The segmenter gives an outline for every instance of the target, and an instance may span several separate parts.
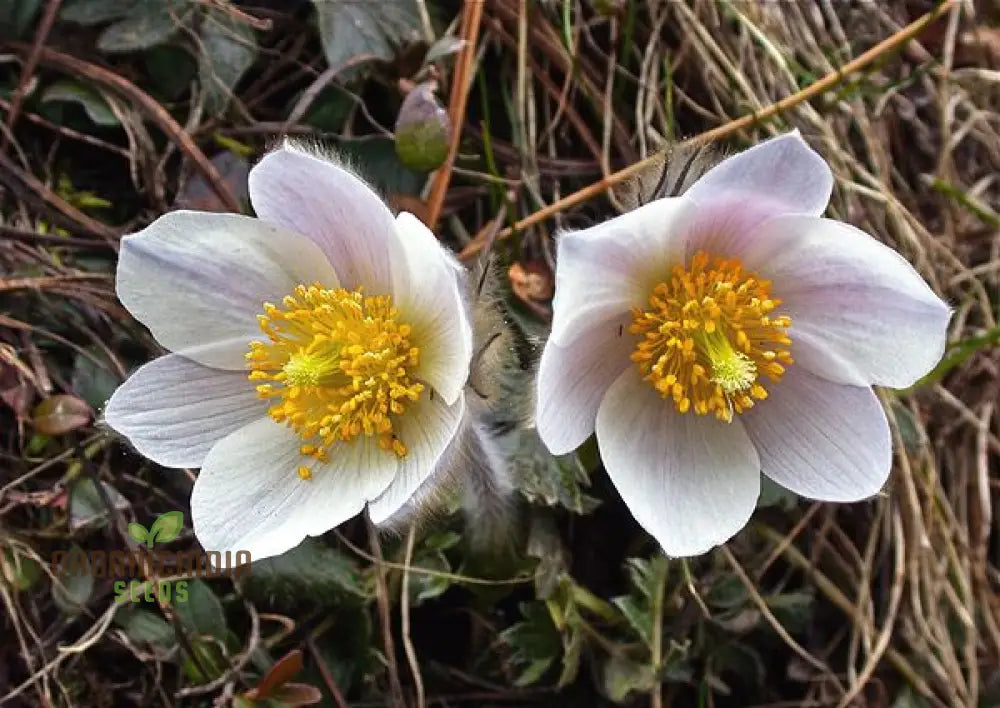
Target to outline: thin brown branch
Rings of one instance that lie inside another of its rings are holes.
[[[814,98],[837,86],[849,76],[865,68],[884,55],[900,48],[918,35],[931,24],[951,9],[960,0],[943,0],[938,6],[840,68],[836,69],[802,90],[768,106],[761,111],[745,115],[724,125],[704,132],[682,143],[682,146],[704,144],[727,137],[742,130],[762,123],[777,115]],[[567,209],[595,197],[639,172],[657,159],[659,155],[652,155],[556,201],[519,221],[499,233],[498,238],[502,239],[542,222]],[[460,259],[465,260],[477,253],[484,245],[481,241],[473,240],[459,254]]]
[[[42,48],[39,53],[39,62],[44,65],[83,76],[119,93],[142,109],[187,156],[228,210],[239,214],[242,209],[239,201],[215,166],[182,127],[159,102],[127,79],[101,66],[49,48]],[[7,46],[15,52],[23,56],[28,54],[32,48],[22,43],[12,42]]]
[[[478,37],[485,0],[465,0],[464,4],[460,36],[465,42],[458,60],[453,78],[449,106],[449,117],[452,129],[448,154],[445,161],[436,173],[428,200],[427,219],[427,226],[433,230],[440,216],[461,138],[461,128],[464,121],[468,96],[473,75],[472,71],[478,46]]]
[[[24,63],[17,87],[12,95],[6,125],[7,129],[0,138],[0,155],[5,155],[14,125],[19,115],[23,101],[38,63],[40,53],[53,25],[56,15],[61,4],[61,0],[48,0],[42,18],[38,25],[30,51]]]

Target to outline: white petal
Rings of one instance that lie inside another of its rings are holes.
[[[126,436],[140,453],[161,465],[180,468],[200,466],[212,445],[234,431],[266,414],[267,403],[259,399],[245,373],[219,370],[206,367],[177,354],[169,354],[142,366],[116,390],[106,405],[103,419],[116,431]]]
[[[391,481],[398,467],[396,455],[378,448],[374,438],[363,437],[331,449],[329,464],[318,463],[302,456],[298,451],[301,441],[290,429],[267,418],[263,418],[229,435],[214,446],[206,458],[193,490],[191,506],[195,534],[204,548],[211,551],[249,551],[254,560],[276,555],[297,546],[305,536],[319,535],[358,514],[368,500],[378,497]],[[312,468],[312,479],[301,480],[296,471],[301,464]]]
[[[262,336],[255,318],[265,300],[279,301],[298,284],[320,282],[329,287],[337,287],[336,275],[320,251],[310,240],[253,218],[231,214],[177,211],[166,214],[138,233],[123,238],[117,271],[116,288],[119,299],[136,318],[146,325],[161,345],[212,367],[243,370],[248,341]]]
[[[722,161],[693,184],[685,195],[712,212],[709,223],[725,212],[729,213],[724,220],[730,228],[714,230],[698,229],[702,236],[709,239],[698,246],[714,253],[733,255],[730,249],[718,250],[730,239],[739,238],[765,219],[784,214],[801,214],[819,216],[826,209],[833,187],[833,175],[822,157],[810,148],[796,130],[766,141]]]
[[[449,405],[457,400],[468,378],[472,349],[472,331],[463,296],[464,282],[460,278],[461,269],[427,227],[410,213],[402,212],[396,220],[397,238],[404,257],[396,262],[393,269],[393,296],[402,320],[413,327],[412,343],[420,348],[419,377],[429,383]]]
[[[453,404],[447,406],[439,396],[431,397],[425,394],[415,405],[411,406],[399,420],[398,438],[408,446],[407,456],[401,461],[399,472],[383,494],[368,504],[369,515],[374,523],[379,524],[388,519],[404,505],[435,470],[459,429],[465,410],[464,396],[459,397]]]
[[[587,229],[563,234],[558,240],[551,340],[562,346],[593,323],[606,321],[647,303],[654,285],[664,279],[673,265],[682,262],[684,256],[686,228],[694,206],[685,198],[663,198]]]
[[[854,227],[834,220],[788,216],[768,221],[758,231],[754,247],[742,255],[746,267],[773,281],[772,295],[785,301],[780,310],[792,318],[792,354],[798,364],[830,380],[858,385],[873,384],[895,387],[908,387],[934,367],[944,352],[950,310],[901,255]]]
[[[753,244],[759,233],[759,226],[766,221],[781,215],[785,215],[789,212],[782,204],[764,196],[747,193],[720,192],[710,201],[699,205],[686,227],[688,232],[686,255],[687,262],[699,251],[704,251],[714,256],[737,257]]]
[[[393,217],[383,200],[361,180],[343,167],[287,144],[263,158],[251,171],[249,177],[249,192],[252,205],[259,217],[309,237],[321,248],[335,268],[343,286],[351,291],[363,285],[370,296],[391,293],[391,263],[399,256],[394,237]]]
[[[802,496],[818,500],[846,502],[870,497],[881,489],[889,475],[891,463],[891,440],[889,427],[881,405],[870,387],[848,386],[827,381],[797,366],[790,366],[780,382],[769,387],[769,397],[740,416],[759,453],[763,472],[779,484]]]
[[[738,419],[726,424],[712,417],[677,413],[671,401],[665,401],[632,369],[626,371],[611,386],[598,411],[596,423],[596,433],[603,463],[612,481],[638,522],[658,541],[669,556],[690,556],[700,554],[727,540],[744,527],[754,510],[760,487],[760,463],[754,447]]]
[[[550,341],[545,345],[538,368],[536,425],[540,437],[552,454],[565,454],[580,446],[594,431],[597,411],[609,387],[627,367],[634,366],[628,357],[636,344],[636,338],[626,330],[631,320],[628,316],[597,325],[577,336],[564,347]]]

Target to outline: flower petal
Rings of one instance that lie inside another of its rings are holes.
[[[890,472],[892,451],[889,426],[879,401],[870,387],[847,386],[828,381],[797,366],[791,366],[780,382],[771,386],[769,397],[740,416],[759,453],[763,472],[777,483],[804,497],[826,501],[847,502],[871,497],[882,488]]]
[[[692,215],[694,205],[684,198],[663,198],[585,230],[564,233],[558,240],[551,340],[562,347],[594,322],[603,322],[646,304],[654,285],[666,277],[671,266],[682,261],[684,256],[686,225]]]
[[[104,421],[129,440],[141,454],[164,466],[180,468],[200,466],[212,445],[234,431],[266,414],[267,403],[258,398],[245,373],[217,370],[202,365],[176,354],[168,354],[142,366],[113,393],[104,410]]]
[[[329,463],[319,463],[302,456],[299,451],[301,440],[288,428],[264,417],[238,430],[216,444],[206,458],[193,490],[191,506],[195,534],[205,549],[219,552],[247,550],[254,560],[277,555],[298,545],[306,535],[319,535],[358,514],[368,500],[378,497],[392,480],[398,467],[398,460],[393,453],[379,449],[374,438],[363,437],[331,449]],[[302,464],[311,467],[312,479],[302,481],[296,471]]]
[[[739,247],[757,225],[770,218],[785,214],[799,214],[818,216],[827,208],[833,186],[833,176],[829,167],[820,155],[813,151],[796,130],[768,140],[722,161],[698,180],[684,195],[698,203],[700,207],[689,246],[689,254],[702,249],[720,255],[736,255]]]
[[[288,144],[265,156],[251,171],[249,177],[249,194],[254,209],[260,218],[309,237],[320,247],[336,270],[343,287],[352,290],[363,285],[371,296],[391,293],[391,263],[399,256],[393,236],[395,231],[393,217],[383,200],[357,176],[337,164]]]
[[[538,368],[536,425],[539,435],[552,454],[565,454],[580,446],[594,431],[598,409],[609,387],[632,363],[629,356],[635,345],[635,337],[626,331],[631,319],[627,316],[614,320],[609,320],[578,335],[564,347],[549,341],[544,348]]]
[[[402,320],[413,327],[412,342],[420,348],[419,376],[434,388],[449,405],[457,400],[468,378],[472,349],[472,332],[463,295],[464,285],[458,266],[427,227],[410,213],[402,212],[396,220],[396,232],[403,258],[394,263],[392,292]]]
[[[387,520],[402,507],[437,468],[442,457],[454,439],[465,412],[464,395],[448,406],[438,395],[432,398],[425,394],[418,402],[409,408],[399,421],[398,437],[408,446],[408,452],[401,462],[398,473],[386,490],[367,506],[373,523],[380,524]]]
[[[798,364],[829,380],[856,385],[875,384],[899,388],[909,386],[933,368],[944,352],[950,310],[901,255],[851,225],[827,219],[786,215],[770,221],[758,229],[754,246],[743,254],[744,265],[773,281],[772,294],[785,302],[779,310],[791,317],[792,354]]]
[[[596,432],[602,459],[610,477],[635,518],[660,544],[669,556],[690,556],[700,554],[729,539],[745,525],[754,510],[760,487],[760,463],[756,452],[739,419],[727,424],[712,417],[678,413],[671,402],[665,401],[634,370],[628,369],[612,384],[597,413]]]
[[[256,318],[265,300],[280,300],[298,284],[320,282],[329,287],[337,287],[337,277],[320,250],[309,240],[253,218],[231,214],[177,211],[166,214],[138,233],[123,238],[117,271],[116,288],[119,299],[136,318],[146,325],[161,345],[212,367],[243,370],[248,341],[261,337]]]

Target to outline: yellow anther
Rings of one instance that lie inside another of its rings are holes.
[[[635,310],[629,331],[640,339],[631,357],[643,375],[664,398],[670,399],[681,414],[692,410],[699,415],[713,414],[725,422],[768,395],[760,377],[765,376],[773,382],[778,382],[792,358],[787,348],[792,342],[786,334],[792,320],[786,315],[770,315],[782,302],[770,294],[771,283],[745,271],[739,261],[714,258],[702,251],[695,254],[688,267],[674,266],[669,279],[654,286],[647,310]]]
[[[360,292],[301,285],[282,300],[282,308],[266,302],[258,319],[266,340],[250,342],[247,356],[250,380],[256,383],[257,395],[275,402],[268,410],[269,417],[292,428],[301,438],[300,455],[327,462],[329,448],[339,442],[349,443],[362,435],[376,438],[379,446],[401,457],[406,455],[406,445],[397,439],[394,432],[399,416],[404,415],[408,404],[418,400],[425,387],[412,379],[419,362],[419,348],[410,344],[411,326],[397,321],[398,314],[389,296],[367,297]],[[298,477],[311,479],[309,467],[298,467]]]

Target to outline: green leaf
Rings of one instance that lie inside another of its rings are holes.
[[[390,2],[358,2],[354,0],[314,0],[322,45],[329,65],[337,68],[358,55],[370,54],[379,59],[392,60],[401,44],[421,39],[421,22],[416,0],[394,0]]]
[[[102,409],[117,387],[121,382],[121,378],[108,367],[100,365],[89,356],[79,353],[75,356],[71,380],[71,384],[75,393],[96,410]],[[88,348],[88,353],[103,361],[96,348]]]
[[[7,549],[2,549],[3,554],[0,558],[0,568],[4,580],[16,590],[26,590],[32,587],[41,576],[41,569],[38,563],[30,557],[17,554]]]
[[[144,50],[166,42],[186,21],[192,10],[192,5],[181,0],[157,0],[139,3],[127,16],[105,29],[97,40],[98,49],[108,52],[126,52]]]
[[[91,26],[126,17],[135,10],[139,0],[72,0],[63,5],[59,13],[59,19],[86,26]]]
[[[0,0],[0,37],[15,39],[21,37],[30,27],[41,6],[41,0]]]
[[[652,646],[653,620],[647,604],[642,602],[633,596],[614,597],[612,601],[619,609],[642,640],[648,646]]]
[[[424,573],[411,573],[408,586],[411,605],[417,606],[430,599],[438,597],[445,593],[452,584],[450,578]],[[412,565],[419,567],[449,573],[452,569],[446,557],[439,551],[428,551],[414,556]]]
[[[174,609],[178,618],[187,629],[195,634],[214,637],[224,643],[227,636],[227,625],[224,611],[218,598],[212,591],[208,584],[198,579],[183,581],[176,581],[187,583],[187,598],[182,600],[175,586],[170,595]]]
[[[199,685],[207,683],[221,676],[228,666],[228,661],[222,646],[213,640],[194,637],[190,639],[190,646],[194,656],[185,652],[182,667],[185,674],[191,682]]]
[[[94,584],[94,577],[88,572],[74,572],[54,578],[52,586],[52,597],[55,605],[66,615],[73,616],[81,613],[92,595]],[[83,553],[83,549],[73,544],[68,553]],[[83,569],[89,570],[89,566],[84,565]]]
[[[175,101],[188,91],[198,69],[195,58],[183,48],[170,45],[159,45],[142,53],[142,63],[149,78],[149,89],[156,92],[157,96],[168,101]]]
[[[375,137],[368,137],[341,141],[338,146],[343,157],[359,171],[361,175],[381,192],[387,194],[418,194],[423,184],[424,177],[403,165],[395,151],[395,141],[389,138]]]
[[[705,601],[712,607],[725,610],[741,607],[747,603],[749,598],[744,586],[738,578],[732,575],[722,575],[714,582],[706,594]]]
[[[228,106],[235,86],[257,58],[258,49],[255,35],[250,27],[222,11],[210,10],[205,16],[200,28],[201,52],[198,58],[200,81],[205,94],[205,110],[212,114],[220,113]]]
[[[557,688],[566,687],[574,681],[578,675],[584,641],[584,636],[577,623],[574,623],[570,631],[563,639],[562,669],[557,684]]]
[[[319,604],[335,604],[345,596],[360,598],[369,596],[368,589],[363,585],[356,563],[349,557],[313,538],[307,537],[300,545],[280,556],[264,559],[253,563],[247,579],[246,589],[248,594],[255,599],[265,599],[276,605],[294,607],[305,598]]]
[[[993,328],[978,336],[967,338],[951,344],[944,356],[931,372],[927,374],[910,387],[899,392],[901,394],[909,393],[938,382],[954,369],[962,365],[978,351],[990,348],[1000,343],[1000,326]]]
[[[762,508],[772,506],[776,506],[786,511],[789,511],[795,508],[798,502],[798,498],[795,493],[779,485],[766,476],[761,474],[761,482],[760,493],[757,504],[757,508]]]
[[[128,532],[131,538],[138,543],[147,543],[147,545],[151,546],[151,542],[149,536],[149,531],[143,526],[135,522],[128,523]]]
[[[759,653],[751,645],[733,641],[722,643],[711,651],[711,664],[721,676],[725,677],[728,682],[734,674],[747,685],[763,685],[766,675],[766,667]]]
[[[89,526],[101,527],[107,524],[108,510],[93,480],[89,478],[78,478],[69,491],[69,530],[74,531]],[[101,482],[103,489],[113,507],[120,510],[128,509],[129,503],[111,484]]]
[[[771,596],[766,598],[766,603],[780,623],[790,632],[795,633],[803,631],[808,627],[812,616],[815,599],[814,594],[811,589],[789,592]]]
[[[666,580],[669,564],[666,558],[661,555],[657,555],[648,560],[637,558],[628,559],[628,570],[633,586],[641,593],[644,598],[651,599],[656,594],[661,592]]]
[[[330,84],[321,91],[303,118],[303,122],[308,124],[325,132],[338,133],[342,131],[347,120],[351,117],[356,105],[356,101],[350,93],[336,84]]]
[[[162,514],[154,521],[149,530],[149,536],[150,542],[163,543],[169,542],[177,537],[182,529],[184,516],[182,511],[171,511]]]
[[[148,610],[129,606],[118,611],[113,620],[123,631],[130,641],[141,646],[151,646],[165,652],[171,650],[176,643],[176,639],[173,628],[161,617]]]
[[[445,573],[451,573],[453,569],[444,551],[454,547],[460,542],[462,536],[450,530],[430,534],[422,540],[413,556],[412,565]],[[454,584],[450,578],[426,573],[411,573],[408,584],[409,594],[411,603],[416,606],[427,600],[441,596]]]
[[[533,510],[528,538],[525,551],[529,557],[539,559],[534,572],[535,595],[541,599],[548,599],[555,591],[563,575],[569,571],[570,561],[569,554],[561,538],[551,513],[544,510]]]
[[[512,463],[519,490],[529,501],[550,506],[561,506],[578,514],[588,514],[600,504],[596,499],[584,493],[583,489],[590,485],[587,471],[576,454],[553,456],[543,444],[535,430],[527,430],[520,433],[516,452]]]
[[[605,662],[603,668],[603,686],[606,693],[611,700],[617,703],[624,702],[631,692],[647,693],[654,687],[656,678],[651,666],[634,662],[621,653],[612,653]]]
[[[501,633],[501,639],[512,649],[512,657],[516,663],[525,664],[526,667],[514,683],[519,686],[526,686],[537,682],[562,652],[562,641],[561,636],[553,621],[547,606],[544,602],[535,601],[519,605],[524,619]]]
[[[372,649],[372,616],[368,609],[359,603],[355,606],[340,605],[337,609],[336,631],[329,632],[317,640],[319,644],[318,649],[322,664],[326,665],[345,695],[356,685],[365,682],[371,675],[384,669],[378,654]]]
[[[552,665],[555,657],[551,657],[531,661],[527,666],[515,680],[514,685],[518,687],[522,687],[529,686],[538,682]]]
[[[654,603],[660,600],[665,588],[670,563],[663,555],[657,555],[648,560],[637,558],[629,558],[627,567],[633,588],[631,595],[614,598],[612,601],[647,646],[652,646],[654,633],[653,608]]]

